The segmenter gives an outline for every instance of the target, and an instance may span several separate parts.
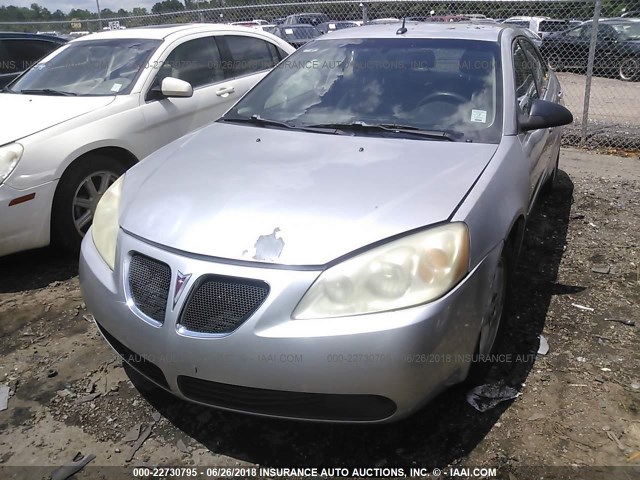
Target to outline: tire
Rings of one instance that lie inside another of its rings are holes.
[[[477,386],[483,383],[494,363],[490,361],[483,361],[482,357],[487,357],[495,353],[502,332],[510,297],[510,287],[514,262],[513,246],[506,242],[496,268],[492,282],[491,291],[492,297],[489,301],[487,311],[483,313],[483,323],[478,336],[478,340],[472,361],[464,384]],[[484,317],[489,317],[486,322]]]
[[[78,159],[65,171],[58,184],[54,198],[52,209],[51,226],[51,243],[56,246],[72,254],[78,254],[82,240],[91,224],[97,203],[109,186],[127,170],[126,165],[122,162],[106,156],[95,154]]]
[[[555,163],[554,169],[551,175],[545,182],[541,188],[541,195],[550,195],[555,188],[557,179],[557,175],[559,167],[559,160],[560,152],[558,152]]]
[[[626,81],[633,81],[639,78],[640,70],[640,60],[635,58],[626,58],[621,60],[618,70],[618,75],[621,80]]]

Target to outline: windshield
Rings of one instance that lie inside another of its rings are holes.
[[[628,24],[616,24],[612,26],[618,34],[622,40],[640,40],[640,23],[630,23]]]
[[[150,55],[161,42],[157,40],[139,39],[110,39],[106,40],[90,40],[71,43],[64,47],[56,54],[35,65],[8,87],[15,92],[28,91],[32,93],[39,91],[45,93],[62,92],[75,95],[112,95],[128,93],[132,87],[139,74],[145,66]]]
[[[332,124],[400,125],[411,128],[450,133],[455,139],[499,143],[502,126],[502,100],[498,43],[463,40],[401,38],[397,39],[360,39],[318,40],[303,47],[282,62],[222,118],[226,121],[255,118],[274,120],[298,127]]]

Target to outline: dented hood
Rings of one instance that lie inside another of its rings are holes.
[[[297,131],[214,123],[163,148],[129,171],[125,179],[120,220],[124,230],[158,244],[191,253],[223,258],[295,265],[321,265],[361,247],[394,235],[448,219],[494,154],[498,145],[309,133]]]

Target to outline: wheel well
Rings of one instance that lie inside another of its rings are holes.
[[[123,148],[117,147],[103,147],[85,153],[74,160],[67,168],[65,172],[69,170],[75,163],[83,159],[96,155],[112,158],[122,163],[127,169],[139,162],[135,155]]]
[[[507,238],[507,243],[510,247],[512,251],[514,256],[514,260],[517,262],[520,252],[524,236],[526,223],[524,216],[520,215],[513,224]]]
[[[119,147],[103,147],[92,150],[81,155],[71,162],[65,169],[60,178],[61,180],[71,173],[76,165],[80,162],[85,161],[91,161],[91,157],[99,156],[111,158],[123,165],[127,170],[138,162],[137,157],[127,150]],[[59,181],[54,196],[54,203],[58,193],[61,183],[63,182]],[[53,216],[52,214],[50,228],[52,228]]]

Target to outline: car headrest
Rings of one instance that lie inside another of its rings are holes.
[[[433,50],[425,49],[421,49],[410,53],[407,59],[409,68],[412,70],[420,70],[431,69],[435,67],[436,58]]]
[[[459,67],[460,73],[471,76],[476,76],[478,77],[485,76],[493,70],[494,58],[493,54],[489,51],[481,50],[466,50],[462,55],[459,62]]]

